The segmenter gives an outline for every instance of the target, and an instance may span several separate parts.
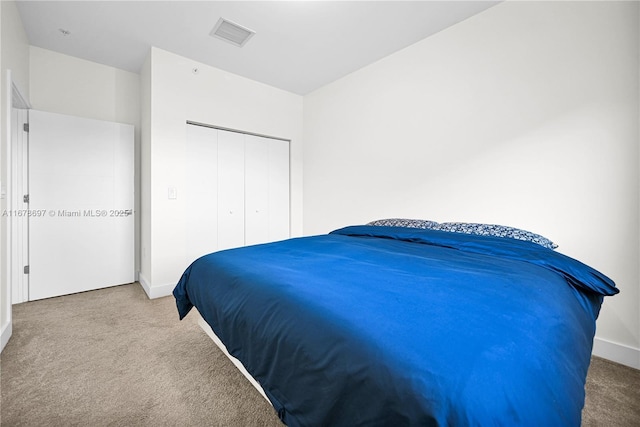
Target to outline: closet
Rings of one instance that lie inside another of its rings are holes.
[[[186,215],[186,254],[189,262],[205,254],[219,250],[286,239],[289,235],[289,141],[188,123],[186,143],[186,183],[184,192]]]

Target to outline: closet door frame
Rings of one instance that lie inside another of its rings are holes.
[[[268,215],[268,230],[264,233],[260,233],[254,238],[250,236],[247,241],[247,216],[251,216],[247,209],[256,210],[255,204],[245,200],[242,207],[245,240],[243,245],[259,243],[266,241],[282,240],[290,237],[290,211],[291,207],[290,196],[291,192],[290,177],[290,139],[277,137],[234,129],[193,121],[186,121],[187,126],[198,126],[224,132],[228,132],[251,137],[245,139],[243,146],[245,166],[247,161],[246,154],[247,140],[263,139],[268,146],[266,150],[269,164],[276,167],[270,167],[265,176],[266,183],[270,187],[286,186],[286,192],[277,192],[274,197],[270,197],[264,209]],[[227,206],[222,206],[218,203],[216,220],[224,222],[225,213],[232,216],[239,214],[237,207],[231,209]],[[215,143],[217,147],[216,169],[219,173],[221,164],[224,160],[220,152],[221,141],[219,133]],[[246,190],[247,181],[246,170],[243,170],[243,186]],[[229,245],[219,244],[216,250],[226,249]],[[277,171],[278,165],[287,170],[283,173]],[[221,183],[220,175],[217,179],[218,190]],[[222,237],[219,229],[217,235],[218,241]],[[278,158],[280,163],[272,159]],[[269,188],[270,195],[273,188]],[[273,206],[280,206],[278,209]],[[242,194],[246,196],[246,191]],[[281,208],[286,205],[286,209]],[[218,193],[218,202],[220,198]]]
[[[186,123],[188,125],[198,126],[224,131],[253,136],[261,137],[273,140],[283,141],[288,143],[292,143],[290,139],[263,134],[241,130],[209,124],[193,121],[187,120]]]

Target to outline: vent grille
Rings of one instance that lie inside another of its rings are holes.
[[[241,47],[255,34],[255,31],[249,29],[224,18],[220,18],[216,25],[210,33],[211,36],[215,37]]]

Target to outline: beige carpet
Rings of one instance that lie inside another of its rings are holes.
[[[179,323],[172,296],[150,301],[138,284],[134,284],[16,305],[13,310],[13,336],[0,357],[1,405],[1,425],[7,426],[282,426],[273,409],[221,353],[190,316]],[[594,357],[588,380],[583,426],[640,426],[640,372]]]
[[[173,297],[149,300],[140,286],[135,284],[15,305],[13,309],[13,335],[1,356],[0,377],[2,394],[1,421],[3,426],[282,426],[270,405],[244,378],[189,316],[179,323]]]

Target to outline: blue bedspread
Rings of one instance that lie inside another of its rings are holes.
[[[326,426],[479,425],[579,426],[596,320],[603,296],[619,292],[609,278],[576,260],[532,243],[511,239],[395,227],[352,226],[323,235],[217,252],[200,258],[185,271],[174,291],[181,319],[194,305],[232,353],[262,386],[284,422],[290,426]]]

